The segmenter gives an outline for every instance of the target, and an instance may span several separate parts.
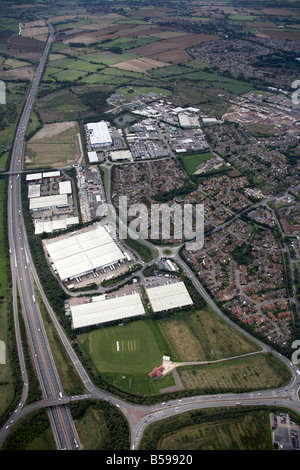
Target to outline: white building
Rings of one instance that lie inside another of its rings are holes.
[[[36,221],[35,224],[35,234],[41,234],[45,232],[47,233],[51,233],[55,231],[68,229],[70,226],[75,225],[79,223],[79,218],[77,217],[70,217],[68,218],[49,221]]]
[[[128,161],[132,161],[133,159],[131,151],[127,150],[119,150],[121,151],[116,151],[110,152],[110,156],[112,161],[124,161],[124,160]]]
[[[93,123],[89,123],[86,125],[88,134],[90,141],[91,146],[93,149],[101,147],[104,147],[112,145],[112,139],[106,122],[104,121],[98,121],[100,122]]]
[[[71,181],[61,181],[63,182],[59,182],[59,194],[72,194],[72,192]]]
[[[32,184],[28,186],[28,198],[31,198],[40,197],[40,184]]]
[[[125,259],[124,255],[105,228],[99,225],[95,225],[89,231],[78,231],[75,235],[64,236],[54,240],[44,240],[49,257],[62,281],[79,277],[105,267],[110,266]]]
[[[91,302],[73,306],[70,307],[73,328],[85,327],[123,319],[136,316],[144,315],[145,311],[139,294],[136,293],[125,296],[116,297],[108,299],[103,299],[95,302]]]
[[[98,162],[98,158],[97,153],[96,151],[90,151],[92,152],[88,152],[88,158],[90,163],[96,163]]]
[[[67,194],[60,194],[56,195],[38,197],[34,197],[29,199],[29,209],[33,211],[49,209],[68,207],[69,205],[68,198]]]
[[[26,177],[26,181],[30,181],[41,180],[42,178],[42,173],[34,173],[30,174],[27,174]]]
[[[176,308],[179,308],[194,304],[186,288],[185,284],[181,281],[156,287],[152,287],[146,288],[146,292],[149,299],[152,310],[155,312],[163,311]]]
[[[189,116],[185,113],[179,113],[178,116],[179,125],[183,128],[188,128],[192,127],[192,125],[190,121]]]
[[[55,170],[55,171],[44,172],[42,176],[44,177],[42,178],[51,178],[60,177],[60,172],[59,170]]]

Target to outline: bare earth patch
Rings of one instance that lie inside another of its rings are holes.
[[[44,125],[28,142],[26,150],[25,161],[28,168],[46,167],[50,166],[54,168],[62,168],[78,161],[80,157],[80,136],[78,123],[72,121],[67,122],[48,124]]]
[[[139,59],[133,59],[115,64],[113,66],[120,69],[130,71],[143,73],[147,73],[148,70],[155,68],[162,67],[170,65],[170,64],[166,62],[162,62],[154,59],[148,58],[141,58]]]

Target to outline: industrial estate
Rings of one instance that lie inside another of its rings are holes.
[[[109,1],[76,1],[55,6],[48,0],[28,4],[6,0],[0,7],[0,78],[6,92],[0,118],[1,263],[0,298],[0,448],[4,450],[95,450],[113,452],[166,451],[176,458],[182,450],[185,465],[200,450],[298,450],[300,426],[300,324],[299,298],[300,278],[299,145],[300,116],[299,73],[300,55],[299,8],[293,0],[263,6],[260,2],[177,1],[159,5],[149,0],[113,3]],[[193,250],[187,242],[195,240],[196,206],[204,208],[204,244]],[[159,215],[155,220],[153,207]]]

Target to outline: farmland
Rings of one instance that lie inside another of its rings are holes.
[[[152,24],[135,16],[137,12],[132,11],[125,21],[120,15],[112,14],[101,17],[96,15],[88,21],[79,16],[75,18],[71,15],[57,22],[58,32],[43,78],[42,90],[52,91],[67,83],[72,83],[73,91],[78,85],[101,86],[108,90],[122,94],[126,92],[126,85],[133,87],[158,87],[167,90],[166,94],[180,104],[181,90],[185,90],[184,97],[186,103],[190,102],[196,105],[205,101],[211,101],[208,90],[216,87],[234,94],[239,94],[253,89],[253,85],[233,77],[226,77],[220,73],[204,71],[205,64],[197,60],[188,52],[189,48],[198,44],[212,44],[221,40],[218,35],[204,32],[190,33],[178,24],[175,27],[169,19],[170,9],[159,9],[166,21]],[[224,98],[215,95],[212,99],[222,106]],[[151,9],[147,14],[153,14],[157,18],[157,11]]]
[[[70,121],[70,122],[55,124],[47,124],[44,126],[28,141],[26,151],[26,168],[41,168],[52,167],[57,168],[66,166],[77,161],[80,156],[80,152],[78,140],[79,132],[79,127],[77,123]]]
[[[238,358],[223,362],[200,366],[196,366],[182,367],[178,369],[182,381],[186,389],[193,389],[202,390],[203,393],[214,393],[217,391],[224,393],[231,391],[258,390],[260,389],[277,387],[286,385],[290,377],[287,368],[280,363],[275,358],[268,355],[260,354]]]
[[[181,362],[188,361],[205,361],[224,358],[256,351],[257,349],[252,343],[242,336],[234,329],[225,324],[212,310],[207,307],[206,309],[187,312],[183,312],[159,322],[160,327],[172,351],[173,360]]]
[[[92,92],[98,87],[108,92],[122,94],[127,98],[128,86],[135,92],[140,89],[160,89],[179,106],[188,104],[201,107],[204,112],[220,115],[228,109],[228,95],[239,95],[256,88],[256,84],[250,77],[246,78],[234,73],[229,75],[220,68],[211,67],[204,61],[195,58],[193,51],[201,46],[210,48],[223,43],[223,35],[212,26],[217,19],[228,17],[229,27],[250,31],[254,29],[264,34],[266,25],[274,36],[276,27],[263,20],[264,14],[263,10],[258,14],[253,14],[253,9],[245,8],[218,7],[218,12],[204,6],[189,5],[186,12],[174,4],[174,8],[149,8],[140,10],[129,9],[125,16],[120,12],[112,11],[106,14],[87,14],[70,12],[57,16],[50,12],[50,19],[58,31],[44,72],[40,89],[41,103],[34,105],[40,113],[42,123],[71,120],[86,119],[93,116],[93,112],[81,100],[79,89],[85,87]],[[27,80],[32,80],[35,65],[43,45],[44,26],[38,21],[29,21],[27,17],[22,24],[21,36],[15,37],[13,27],[4,34],[0,47],[0,77]],[[62,103],[53,99],[53,93],[61,93]],[[14,11],[9,22],[13,26],[16,15]]]

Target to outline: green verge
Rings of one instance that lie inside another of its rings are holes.
[[[273,449],[271,438],[270,422],[269,413],[273,410],[263,407],[257,408],[251,407],[240,407],[234,408],[207,409],[187,412],[152,424],[147,428],[143,436],[139,449],[142,450],[187,450],[191,451],[196,450],[269,450]]]

